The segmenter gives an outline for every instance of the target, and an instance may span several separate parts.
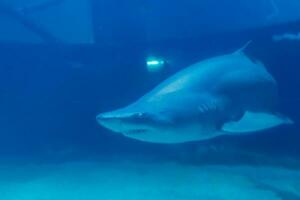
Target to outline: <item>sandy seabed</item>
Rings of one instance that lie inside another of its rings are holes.
[[[300,171],[296,169],[288,169],[280,167],[235,165],[236,166],[214,165],[188,165],[171,162],[148,162],[117,160],[107,161],[82,161],[54,164],[0,164],[0,199],[3,200],[199,200],[252,200],[256,199],[267,200],[291,200],[300,199]]]

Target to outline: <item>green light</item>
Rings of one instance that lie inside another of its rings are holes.
[[[159,71],[164,67],[165,63],[165,61],[161,59],[150,57],[152,58],[148,58],[146,62],[148,71],[151,72],[155,72]]]

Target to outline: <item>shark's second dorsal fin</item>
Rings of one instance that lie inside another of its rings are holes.
[[[250,40],[240,48],[233,53],[234,54],[239,54],[244,53],[244,51],[252,42],[252,40]]]

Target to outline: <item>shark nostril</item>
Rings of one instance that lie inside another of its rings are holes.
[[[134,116],[139,117],[143,117],[144,113],[139,112],[139,113],[134,114]]]

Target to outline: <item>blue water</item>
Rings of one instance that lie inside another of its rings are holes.
[[[272,39],[273,34],[294,33],[300,32],[300,18],[295,10],[299,3],[290,1],[290,4],[282,5],[280,15],[269,21],[264,20],[273,12],[267,1],[261,4],[257,1],[241,3],[231,0],[226,3],[217,1],[189,1],[185,2],[175,1],[122,1],[91,1],[95,41],[95,44],[36,44],[2,41],[0,47],[0,161],[3,157],[2,164],[11,158],[16,162],[52,164],[104,158],[137,159],[147,162],[154,159],[156,163],[173,162],[185,165],[202,166],[202,164],[233,165],[261,165],[298,168],[300,159],[300,144],[299,125],[300,113],[299,70],[300,40],[283,40],[275,43]],[[99,126],[95,118],[98,113],[115,109],[131,103],[163,80],[186,66],[202,59],[230,52],[241,47],[249,40],[253,40],[246,52],[255,59],[261,60],[278,82],[281,111],[294,120],[294,125],[270,130],[265,133],[239,137],[222,137],[207,141],[171,145],[144,143],[115,134]],[[156,55],[168,60],[168,65],[163,70],[153,73],[148,72],[146,68],[146,58],[150,55]],[[289,199],[285,196],[281,194],[282,199]]]

